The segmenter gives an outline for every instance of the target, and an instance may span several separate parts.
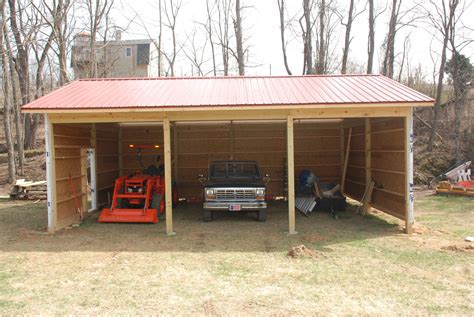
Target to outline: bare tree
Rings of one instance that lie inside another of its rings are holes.
[[[287,43],[285,37],[286,24],[285,19],[285,1],[283,0],[277,0],[278,10],[279,8],[280,28],[280,33],[282,52],[283,56],[283,60],[286,71],[288,75],[292,75],[292,73],[289,67],[287,57],[287,49],[286,51]]]
[[[236,41],[237,61],[239,73],[241,76],[245,75],[245,70],[244,51],[243,47],[242,26],[242,19],[241,15],[242,11],[242,7],[240,3],[240,0],[236,0],[235,3],[235,11],[234,28]]]
[[[171,77],[175,77],[175,64],[178,52],[177,40],[176,36],[176,25],[179,12],[182,6],[182,0],[165,0],[164,5],[164,13],[166,20],[163,25],[168,28],[171,33],[172,48],[171,53],[167,53],[163,52],[163,54],[167,60],[169,65],[168,73]]]
[[[206,52],[207,54],[206,48],[208,43],[208,39],[206,36],[203,44],[196,36],[200,34],[195,26],[192,34],[188,38],[187,43],[187,47],[182,49],[183,52],[187,59],[191,62],[192,68],[192,74],[194,77],[194,67],[196,70],[198,76],[205,76],[209,73],[204,70],[204,64],[209,61],[209,58],[206,58]]]
[[[15,155],[12,135],[11,122],[10,118],[11,114],[11,103],[9,91],[10,90],[9,73],[7,70],[10,66],[7,57],[7,53],[4,46],[4,38],[6,34],[5,9],[5,0],[0,0],[0,8],[1,22],[2,26],[0,32],[0,41],[1,59],[3,74],[2,78],[3,84],[3,110],[4,132],[5,136],[8,155],[8,182],[13,183],[16,177]]]
[[[373,63],[375,48],[375,19],[374,4],[374,0],[368,0],[369,8],[369,19],[368,17],[369,25],[368,46],[368,51],[367,74],[371,74],[373,70]]]
[[[231,35],[229,31],[229,26],[231,10],[232,0],[217,0],[217,12],[218,16],[217,23],[217,35],[218,43],[221,49],[222,64],[223,68],[223,72],[224,76],[228,76],[230,67],[230,54],[231,54],[229,45],[231,40]]]
[[[99,60],[97,55],[98,51],[97,46],[97,38],[102,24],[108,15],[114,3],[114,0],[85,0],[86,7],[88,15],[88,28],[90,32],[90,53],[89,60],[90,66],[89,73],[89,77],[94,78],[98,76],[98,66]]]
[[[344,74],[347,72],[347,66],[348,58],[350,50],[350,45],[352,41],[351,32],[353,23],[356,18],[366,10],[364,9],[357,12],[355,9],[355,0],[350,0],[346,22],[344,23],[341,16],[341,22],[344,27],[345,25],[345,32],[343,52],[341,67],[341,73]]]
[[[326,29],[326,11],[327,9],[325,0],[320,0],[319,5],[319,38],[318,36],[319,46],[317,51],[318,59],[316,65],[316,73],[320,74],[324,74],[326,71]]]
[[[213,34],[214,30],[213,25],[213,20],[212,18],[215,7],[215,3],[214,3],[211,8],[210,4],[210,0],[206,0],[206,17],[207,19],[205,24],[202,24],[205,29],[207,33],[208,40],[210,44],[212,60],[213,68],[213,75],[215,76],[217,75],[216,60],[215,45],[214,47]]]
[[[446,53],[449,39],[451,35],[453,26],[453,21],[457,7],[459,3],[459,0],[429,0],[429,7],[424,8],[430,23],[433,28],[440,34],[442,38],[441,59],[439,69],[434,107],[433,111],[432,128],[430,134],[428,145],[428,151],[433,151],[433,142],[435,137],[439,119],[439,110],[441,103],[443,84],[445,67],[446,65]]]
[[[303,14],[299,20],[300,26],[302,31],[302,35],[304,46],[303,54],[304,59],[303,68],[303,74],[311,74],[314,72],[312,60],[313,53],[312,46],[312,32],[311,9],[311,4],[310,0],[303,0]],[[304,26],[302,21],[304,18]]]

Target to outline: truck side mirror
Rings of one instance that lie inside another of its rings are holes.
[[[270,174],[267,173],[263,178],[264,183],[265,181],[265,185],[266,185],[270,182],[271,178],[270,179]]]
[[[198,177],[198,181],[204,186],[206,185],[207,179],[208,178],[205,178],[203,174],[199,174]]]

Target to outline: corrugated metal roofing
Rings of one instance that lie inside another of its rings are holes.
[[[432,99],[412,89],[381,75],[315,75],[317,76],[247,77],[199,77],[159,78],[101,79],[92,79],[75,81],[55,91],[24,106],[23,110],[59,110],[90,109],[186,107],[220,106],[296,105],[372,104],[395,103],[407,103],[415,105],[419,103],[433,103]]]

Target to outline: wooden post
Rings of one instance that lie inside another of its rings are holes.
[[[295,225],[295,188],[294,163],[294,126],[293,117],[290,115],[288,115],[287,120],[287,158],[288,180],[288,202],[289,224],[289,234],[296,234]]]
[[[341,191],[344,195],[345,183],[346,175],[348,163],[350,152],[350,147],[352,131],[352,128],[349,128],[349,132],[347,142],[344,160],[344,164],[342,174],[341,187]]]
[[[122,134],[122,126],[119,126],[118,135],[118,156],[119,170],[119,174],[120,176],[123,175],[123,153]]]
[[[174,176],[173,180],[176,182],[178,182],[178,136],[178,125],[175,123],[173,126],[173,163],[174,161],[173,168]]]
[[[165,200],[166,222],[166,233],[169,235],[175,235],[175,232],[173,231],[173,227],[172,196],[172,185],[171,152],[171,146],[170,125],[170,121],[166,116],[163,120],[164,144],[164,155],[165,175],[164,173],[165,181]]]
[[[344,127],[343,123],[341,123],[340,132],[340,174],[341,183],[342,181],[342,177],[344,166],[344,162],[345,154],[344,156],[345,146],[345,142]],[[342,184],[341,185],[342,187]]]
[[[366,199],[367,199],[366,203],[363,207],[362,212],[364,214],[370,209],[370,205],[371,193],[373,188],[371,174],[371,127],[370,118],[366,118],[365,121],[365,177],[366,189],[369,195]],[[372,186],[372,189],[369,188]]]
[[[230,122],[229,133],[229,159],[234,159],[235,137],[234,139],[234,127],[232,119]]]
[[[97,168],[96,162],[97,164],[96,148],[97,144],[96,133],[96,124],[93,122],[91,130],[91,148],[89,151],[89,158],[91,177],[90,185],[91,189],[91,210],[98,210],[98,204],[97,175]]]
[[[405,232],[410,235],[413,231],[414,217],[414,209],[413,176],[413,108],[411,108],[408,114],[405,118],[405,183],[406,187],[405,196],[405,222],[406,220]]]
[[[48,220],[48,233],[54,233],[56,229],[57,225],[57,199],[56,182],[55,159],[54,129],[49,119],[49,115],[45,113],[45,129],[46,165],[47,187],[47,198]]]

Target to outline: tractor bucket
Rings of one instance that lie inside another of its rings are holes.
[[[157,209],[149,209],[145,210],[139,209],[113,209],[105,208],[101,211],[98,222],[113,222],[136,223],[156,223],[159,221],[157,215]]]

